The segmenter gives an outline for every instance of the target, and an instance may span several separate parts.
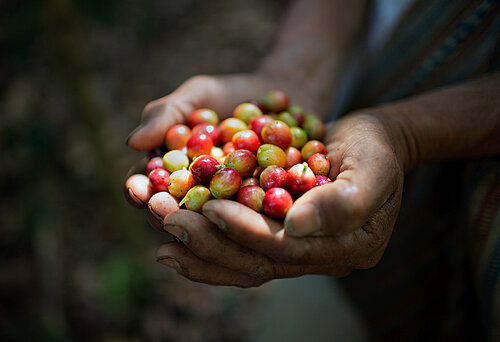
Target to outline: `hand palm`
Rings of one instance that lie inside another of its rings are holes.
[[[274,278],[294,277],[306,274],[323,274],[335,276],[345,276],[354,268],[365,268],[374,266],[382,256],[391,234],[399,208],[402,189],[403,173],[391,147],[391,143],[379,121],[367,116],[355,115],[341,120],[330,128],[327,143],[328,156],[332,163],[331,177],[335,182],[312,189],[296,201],[286,217],[284,230],[282,222],[270,219],[234,201],[214,200],[207,202],[203,208],[203,215],[182,209],[166,216],[164,223],[165,230],[178,237],[182,243],[170,242],[160,248],[157,255],[160,262],[175,268],[189,279],[206,283],[243,286],[255,286]],[[184,115],[204,101],[175,106],[177,113],[168,117],[156,114],[152,115],[163,127],[163,134],[167,127],[182,120]],[[223,107],[224,95],[214,99]],[[150,209],[161,207],[161,203],[150,203]],[[135,144],[144,140],[134,136]],[[154,128],[145,135],[155,132]]]

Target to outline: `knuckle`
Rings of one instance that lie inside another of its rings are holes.
[[[290,254],[284,251],[279,251],[281,252],[272,252],[270,253],[272,258],[274,262],[279,263],[294,263],[295,261],[290,255]]]
[[[345,267],[337,271],[337,277],[346,277],[352,273],[353,269],[354,268],[349,267]]]
[[[370,256],[363,260],[357,263],[355,266],[358,269],[369,269],[375,267],[379,262],[381,258],[381,254],[380,256]]]
[[[155,101],[151,101],[147,103],[144,107],[143,112],[144,115],[148,115],[146,114],[151,111],[151,110],[157,103],[156,99]]]
[[[307,262],[311,259],[313,250],[313,246],[308,238],[301,239],[300,245],[290,245],[282,249],[280,253],[276,255],[275,260],[282,263],[292,264],[302,264]]]
[[[165,112],[167,108],[168,102],[166,101],[167,97],[164,97],[159,99],[148,102],[145,106],[142,113],[142,118],[145,119],[153,117]]]
[[[369,269],[375,267],[380,261],[382,257],[384,250],[385,249],[382,249],[370,255],[360,259],[354,266],[358,269]]]
[[[369,221],[364,225],[361,228],[365,236],[366,244],[366,250],[370,251],[377,250],[384,244],[386,239],[384,235],[381,233],[381,229],[375,224]]]
[[[207,244],[202,242],[197,238],[193,238],[191,234],[191,237],[188,242],[187,247],[191,252],[206,262],[211,263],[216,263],[218,259],[217,255],[210,251],[210,246],[207,246]]]
[[[377,228],[370,224],[366,224],[360,229],[354,232],[353,235],[352,246],[357,246],[346,254],[342,264],[346,266],[350,266],[359,269],[368,269],[377,265],[381,259],[387,245],[388,239]]]
[[[216,82],[216,78],[213,76],[206,75],[202,74],[194,76],[193,76],[189,78],[186,82],[187,85],[194,86],[198,86],[210,84]]]
[[[273,263],[268,260],[264,261],[256,262],[252,269],[250,273],[251,276],[260,280],[270,280],[275,278],[276,276],[276,270],[273,264]]]
[[[192,77],[187,80],[183,87],[188,88],[190,91],[193,90],[201,91],[200,94],[204,94],[204,96],[209,96],[214,95],[220,92],[223,88],[223,82],[219,78],[215,76],[205,75],[197,75]]]

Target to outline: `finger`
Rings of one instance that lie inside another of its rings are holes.
[[[194,255],[189,249],[175,242],[170,242],[161,246],[157,252],[157,260],[164,265],[175,269],[180,274],[193,281],[216,285],[225,285],[242,287],[246,288],[261,285],[264,281],[249,276],[203,260]]]
[[[333,236],[304,237],[298,238],[287,235],[279,222],[259,214],[251,209],[236,202],[227,200],[213,200],[206,203],[203,208],[205,216],[214,223],[232,240],[245,247],[268,257],[277,264],[332,266],[332,271],[337,266],[360,268],[369,268],[374,266],[380,259],[390,237],[390,230],[394,226],[397,210],[397,200],[396,195],[363,226],[351,233]]]
[[[207,76],[196,76],[187,81],[171,94],[151,102],[146,105],[143,111],[141,125],[134,130],[129,136],[127,140],[128,146],[134,149],[142,151],[150,150],[162,145],[168,128],[175,124],[182,123],[186,120],[189,114],[198,108],[204,107],[208,107],[215,110],[220,106],[220,98],[223,91],[219,81],[216,78]]]
[[[239,245],[229,239],[211,222],[204,216],[192,211],[186,210],[179,210],[168,215],[164,221],[164,229],[181,240],[190,251],[203,260],[212,263],[261,279],[271,279],[276,276],[274,266],[270,259],[260,254]]]
[[[161,246],[157,252],[157,260],[164,265],[174,269],[180,274],[193,281],[216,285],[226,285],[244,287],[260,286],[268,280],[251,277],[251,276],[241,273],[204,260],[198,257],[187,248],[176,242],[168,242]],[[352,270],[352,268],[335,266],[333,267],[301,265],[277,265],[275,279],[297,277],[309,274],[325,275],[337,277],[346,277]]]
[[[152,196],[154,192],[149,181],[148,177],[142,174],[134,174],[127,179],[125,184],[124,191],[125,196],[129,203],[138,208],[144,208],[146,204]]]
[[[343,158],[340,172],[332,183],[313,188],[297,199],[287,214],[285,221],[286,234],[299,237],[309,235],[334,235],[351,232],[363,226],[374,213],[398,190],[398,186],[402,181],[393,152],[388,149],[384,150],[380,145],[370,144],[361,144],[354,150],[348,151]]]
[[[168,128],[176,124],[184,122],[186,116],[195,109],[191,104],[178,99],[175,94],[173,94],[151,102],[147,104],[143,111],[141,124],[131,133],[127,141],[127,145],[132,148],[141,151],[146,151],[163,145],[166,132]]]
[[[255,278],[266,280],[277,278],[284,278],[295,277],[307,274],[321,274],[335,276],[345,276],[352,269],[338,266],[283,265],[273,261],[267,257],[243,247],[230,240],[216,228],[216,226],[205,217],[192,211],[184,210],[180,210],[168,215],[165,220],[165,230],[180,239],[188,249],[201,259],[207,262],[214,263],[237,272],[243,273]]]
[[[148,203],[148,207],[147,214],[149,223],[156,229],[161,232],[164,232],[163,227],[163,221],[166,216],[171,213],[175,211],[179,210],[178,200],[173,196],[167,192],[160,192],[153,195],[150,199]]]
[[[210,200],[203,206],[203,213],[211,222],[215,223],[223,233],[236,243],[269,257],[277,263],[285,263],[291,265],[334,265],[351,266],[356,262],[356,258],[361,257],[370,252],[364,248],[369,242],[369,237],[364,234],[350,234],[332,237],[308,237],[300,238],[292,237],[286,234],[280,222],[269,218],[256,212],[251,209],[236,202],[228,200]]]

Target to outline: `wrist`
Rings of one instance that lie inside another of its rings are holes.
[[[494,74],[455,85],[436,89],[425,93],[376,107],[359,111],[371,114],[381,122],[392,139],[395,150],[406,173],[420,163],[427,162],[474,158],[492,155],[500,153],[500,117],[499,113],[500,101],[498,94],[500,74]]]
[[[401,169],[406,173],[412,170],[418,164],[420,157],[420,151],[415,134],[412,130],[409,122],[405,122],[404,116],[396,116],[382,108],[374,108],[376,109],[358,111],[348,115],[355,116],[360,118],[371,126],[373,131],[375,131],[382,136],[386,143],[393,152],[398,163]]]
[[[405,116],[395,116],[382,111],[374,115],[381,121],[392,143],[394,151],[401,166],[405,173],[409,172],[418,164],[421,157],[421,152],[416,135],[411,126],[411,122],[405,120]]]

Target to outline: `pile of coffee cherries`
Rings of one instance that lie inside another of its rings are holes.
[[[328,177],[330,169],[330,162],[326,155],[325,145],[321,141],[326,133],[324,123],[315,115],[306,115],[300,106],[289,106],[289,97],[284,91],[272,90],[260,102],[252,100],[240,104],[233,110],[233,116],[220,122],[217,113],[210,109],[202,108],[191,113],[186,124],[178,124],[170,128],[165,134],[165,144],[167,151],[163,156],[152,157],[147,166],[149,185],[154,193],[167,193],[174,197],[180,207],[199,212],[205,202],[211,199],[232,199],[255,210],[277,219],[284,218],[293,201],[311,188],[332,182]]]

